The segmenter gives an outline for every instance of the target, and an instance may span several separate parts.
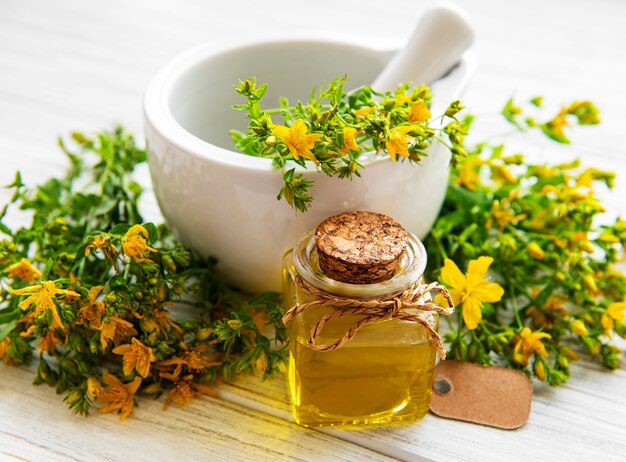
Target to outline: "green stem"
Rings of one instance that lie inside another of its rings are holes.
[[[443,245],[439,237],[438,233],[434,230],[432,232],[431,230],[431,235],[434,240],[439,251],[443,259],[445,259],[449,258]]]
[[[507,285],[510,286],[511,294],[511,298],[512,306],[514,314],[517,324],[520,329],[524,327],[520,316],[519,313],[517,302],[517,298],[514,285],[507,279]]]

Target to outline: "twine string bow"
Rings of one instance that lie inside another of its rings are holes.
[[[448,316],[454,312],[454,304],[448,290],[437,282],[426,284],[417,283],[404,291],[390,298],[380,299],[358,299],[333,295],[315,288],[303,281],[300,277],[296,277],[295,283],[314,298],[312,302],[297,304],[287,311],[282,318],[284,324],[303,312],[318,307],[324,306],[332,308],[333,312],[323,316],[311,329],[309,339],[309,347],[314,350],[322,352],[334,350],[341,347],[352,338],[364,326],[371,323],[392,318],[417,323],[423,327],[431,340],[435,343],[436,349],[441,358],[445,359],[446,353],[440,336],[431,324],[418,313],[412,313],[408,310],[417,310],[423,312],[434,312]],[[328,322],[343,317],[352,315],[359,315],[364,317],[354,324],[335,342],[328,344],[317,344],[316,339]],[[442,307],[431,301],[421,301],[424,297],[432,291],[437,291],[446,299],[450,308]]]

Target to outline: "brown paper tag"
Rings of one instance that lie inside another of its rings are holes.
[[[430,410],[438,416],[507,429],[515,429],[520,427],[529,419],[532,396],[532,383],[522,372],[506,368],[479,365],[477,364],[450,360],[441,362],[435,367],[433,392]]]

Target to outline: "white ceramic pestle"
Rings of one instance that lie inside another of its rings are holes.
[[[377,77],[372,86],[377,91],[388,91],[394,89],[399,84],[405,82],[430,84],[450,70],[458,62],[465,51],[473,44],[474,34],[466,13],[460,8],[453,4],[442,2],[434,5],[426,10],[412,35],[404,48],[399,51]]]

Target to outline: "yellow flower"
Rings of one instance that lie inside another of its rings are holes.
[[[422,100],[417,100],[411,104],[408,116],[408,121],[411,123],[421,123],[427,120],[431,117],[431,113],[426,103]]]
[[[534,353],[542,357],[547,357],[548,355],[545,347],[542,342],[542,339],[549,339],[552,337],[548,334],[543,332],[532,332],[529,328],[525,327],[517,339],[514,349],[513,355],[513,359],[520,364],[525,366],[528,365],[529,359]]]
[[[358,134],[357,130],[352,127],[344,127],[343,132],[343,147],[338,152],[342,155],[347,155],[351,150],[355,151],[359,151],[360,149],[355,139]]]
[[[490,257],[481,256],[477,259],[469,262],[467,273],[464,275],[453,261],[449,259],[445,260],[441,273],[444,283],[450,287],[450,291],[453,301],[456,306],[462,305],[462,313],[463,319],[468,329],[472,330],[477,327],[482,318],[481,305],[484,301],[490,303],[499,301],[505,292],[499,284],[490,282],[486,275],[489,267],[494,260]]]
[[[103,349],[108,346],[109,341],[113,341],[116,346],[125,338],[137,335],[137,332],[131,323],[117,316],[112,316],[108,322],[102,323],[99,329],[100,331],[100,338]]]
[[[626,320],[626,302],[617,302],[609,305],[606,310],[603,314],[601,318],[601,324],[605,331],[605,335],[611,335],[611,332],[614,328],[615,321],[621,322]]]
[[[56,334],[54,329],[51,328],[46,335],[42,336],[38,343],[38,347],[43,351],[49,353],[54,350],[55,346],[61,341]]]
[[[564,128],[570,125],[566,117],[567,113],[567,108],[563,107],[559,113],[550,121],[547,124],[549,128],[554,133],[559,137],[563,137],[565,136],[564,132]]]
[[[186,366],[188,371],[198,373],[202,372],[208,367],[221,365],[220,358],[223,354],[217,353],[208,355],[203,352],[205,348],[201,346],[197,346],[193,350],[187,351],[180,357],[175,356],[157,363],[157,368],[159,371],[159,376],[176,382],[180,377],[183,370],[183,366]]]
[[[567,301],[567,299],[554,295],[552,295],[546,302],[541,310],[533,305],[526,310],[526,314],[532,318],[532,324],[537,327],[542,327],[547,328],[551,326],[556,319],[568,317],[568,311],[564,306]],[[533,289],[533,297],[535,297],[539,294],[539,289]]]
[[[527,247],[528,252],[531,257],[537,260],[543,260],[545,256],[545,254],[542,248],[535,242],[531,242]]]
[[[21,302],[18,306],[24,310],[28,309],[32,304],[36,305],[32,315],[37,316],[49,310],[51,311],[53,318],[53,324],[59,327],[63,327],[55,302],[55,296],[62,294],[68,297],[76,297],[80,298],[79,294],[70,290],[58,289],[53,281],[46,281],[44,284],[26,287],[18,290],[8,289],[12,294],[19,295],[28,295],[30,296]]]
[[[491,214],[487,221],[486,226],[487,229],[491,229],[493,222],[497,223],[501,232],[506,227],[507,223],[516,223],[526,218],[527,214],[522,214],[514,215],[511,211],[506,208],[509,205],[510,201],[505,199],[501,204],[499,200],[493,200]]]
[[[357,121],[358,121],[366,115],[371,113],[371,112],[375,111],[376,107],[364,107],[354,111],[355,117]]]
[[[580,231],[573,234],[570,241],[566,244],[570,250],[577,250],[579,249],[592,254],[595,250],[594,246],[588,238],[588,233]]]
[[[517,180],[515,176],[512,173],[506,166],[497,164],[491,164],[490,167],[491,167],[492,177],[495,181],[500,181],[508,183],[515,183]]]
[[[483,165],[484,161],[477,156],[472,156],[463,161],[460,166],[458,176],[456,180],[456,183],[472,191],[476,190],[477,186],[481,184],[479,174],[479,167]]]
[[[123,371],[126,376],[130,375],[134,369],[139,375],[145,378],[149,375],[150,367],[150,363],[156,361],[156,357],[153,353],[151,348],[147,346],[135,338],[132,338],[132,343],[119,346],[113,350],[113,353],[123,355]]]
[[[411,97],[405,93],[399,93],[395,95],[394,99],[395,101],[395,105],[400,106],[408,102],[409,101],[411,101]]]
[[[577,335],[583,336],[587,336],[588,335],[588,331],[583,321],[578,319],[575,319],[570,323],[570,327],[573,333]]]
[[[103,235],[98,235],[92,239],[88,245],[85,250],[85,256],[90,255],[92,249],[97,250],[101,249],[110,263],[115,269],[117,272],[117,251],[115,247],[107,236]]]
[[[414,126],[409,125],[407,126],[403,126],[392,129],[390,133],[390,139],[386,143],[386,148],[391,158],[395,161],[398,154],[404,157],[409,157],[409,143],[414,139],[407,134],[416,129]]]
[[[98,297],[104,288],[103,286],[94,286],[89,291],[87,303],[80,308],[76,324],[83,324],[86,320],[90,329],[100,329],[102,317],[105,314],[105,303],[97,300]]]
[[[9,348],[11,344],[11,340],[8,336],[6,337],[0,341],[0,360],[2,360],[5,364],[12,365],[13,363],[12,359],[7,355]]]
[[[6,268],[3,272],[8,272],[9,277],[16,278],[32,283],[37,279],[42,279],[42,274],[26,259],[21,259],[20,261]]]
[[[172,401],[174,401],[177,407],[183,406],[189,403],[193,399],[199,395],[207,395],[217,397],[217,393],[212,389],[205,385],[193,381],[193,375],[189,374],[180,379],[168,394],[164,407],[164,410],[168,408]]]
[[[281,125],[274,125],[272,128],[274,132],[288,148],[293,157],[297,160],[302,157],[312,160],[317,166],[318,162],[311,150],[314,146],[316,141],[323,137],[321,134],[308,134],[304,120],[299,119],[289,127]]]
[[[593,182],[598,180],[601,176],[602,172],[598,169],[594,167],[585,169],[581,174],[579,174],[575,180],[577,186],[583,186],[592,189],[593,185]]]
[[[124,254],[138,262],[152,262],[147,258],[148,252],[157,252],[157,250],[149,246],[146,239],[150,236],[148,232],[142,225],[133,225],[126,233],[122,241],[122,247]]]
[[[184,353],[182,359],[187,366],[189,370],[197,372],[203,371],[205,369],[212,366],[216,366],[222,364],[217,360],[221,354],[216,353],[214,354],[208,355],[199,350],[192,350]]]
[[[126,384],[122,382],[116,377],[108,372],[103,372],[103,380],[107,387],[100,390],[97,397],[98,401],[105,406],[100,409],[100,413],[106,413],[114,411],[119,412],[120,420],[124,420],[129,416],[133,409],[134,405],[134,397],[142,381],[141,377],[137,377],[131,382]]]
[[[107,237],[102,235],[98,235],[92,239],[85,249],[84,255],[86,256],[90,255],[92,249],[101,249],[109,245],[110,241]]]

